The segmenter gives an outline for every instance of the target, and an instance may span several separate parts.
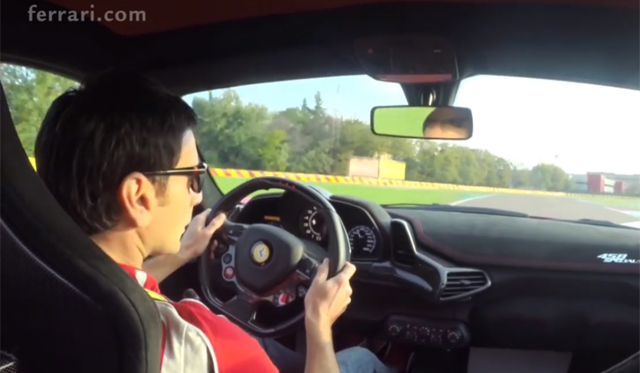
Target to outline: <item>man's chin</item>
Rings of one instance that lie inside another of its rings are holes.
[[[180,250],[180,245],[178,245],[174,247],[170,247],[158,248],[153,254],[154,256],[167,255],[172,255],[177,254]]]

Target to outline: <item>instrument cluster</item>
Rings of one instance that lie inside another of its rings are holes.
[[[333,201],[332,203],[338,214],[342,219],[347,230],[353,258],[360,259],[376,259],[380,253],[379,246],[379,233],[375,224],[366,211],[359,207],[341,202],[337,202]],[[317,206],[308,204],[301,212],[299,218],[299,228],[301,232],[306,238],[317,242],[321,244],[326,244],[327,232],[326,221],[322,212],[318,210]]]
[[[317,242],[321,246],[326,247],[327,241],[327,231],[326,220],[322,212],[314,205],[307,200],[295,194],[284,192],[286,193],[255,196],[238,214],[234,220],[240,222],[250,224],[262,223],[278,226],[301,238]],[[352,260],[378,260],[382,254],[382,241],[379,229],[374,221],[366,210],[358,206],[343,201],[330,201],[341,218],[348,233]]]

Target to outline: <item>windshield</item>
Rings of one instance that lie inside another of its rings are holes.
[[[565,219],[594,219],[634,225],[640,218],[640,164],[636,155],[639,136],[640,113],[637,109],[640,92],[592,85],[513,77],[479,76],[468,78],[461,82],[454,105],[470,108],[473,114],[474,126],[472,139],[462,141],[428,141],[375,136],[369,128],[370,109],[375,106],[408,104],[399,84],[380,82],[366,76],[348,76],[267,83],[203,92],[184,96],[201,118],[197,138],[206,161],[215,168],[214,175],[224,193],[250,177],[265,175],[283,176],[318,185],[334,193],[362,197],[379,203],[442,204],[495,208],[525,213],[532,216]]]

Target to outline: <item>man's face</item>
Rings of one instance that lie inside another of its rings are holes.
[[[469,137],[470,124],[465,116],[456,109],[454,108],[442,107],[444,108],[438,108],[429,115],[430,124],[425,129],[423,135],[428,138],[445,139],[465,139]]]
[[[468,130],[464,128],[457,127],[447,123],[440,122],[436,122],[426,128],[424,132],[424,137],[429,138],[456,139],[464,139],[468,137]]]
[[[192,217],[193,207],[201,202],[203,193],[194,193],[189,186],[189,176],[175,175],[167,177],[167,181],[164,188],[152,185],[148,178],[135,172],[123,181],[120,195],[128,221],[137,232],[143,245],[147,255],[158,255],[176,253],[180,248],[180,239]],[[199,162],[195,138],[192,131],[188,129],[183,136],[181,153],[178,163],[174,168],[193,167],[197,166]]]

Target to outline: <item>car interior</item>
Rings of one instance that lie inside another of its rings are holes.
[[[304,257],[296,266],[279,269],[285,274],[296,271],[309,280],[309,269],[323,256],[331,257],[334,274],[347,259],[358,267],[352,282],[354,300],[334,328],[336,350],[356,345],[365,340],[377,342],[376,354],[384,361],[400,364],[404,372],[449,373],[637,373],[640,344],[640,237],[637,230],[602,224],[587,224],[547,219],[521,219],[509,213],[486,214],[402,206],[383,206],[362,198],[332,194],[323,189],[276,177],[257,178],[224,196],[212,177],[206,180],[203,203],[194,210],[195,215],[207,208],[227,213],[239,238],[217,249],[216,261],[200,259],[187,264],[159,285],[168,298],[179,300],[186,289],[195,289],[207,305],[253,333],[275,338],[294,350],[304,351],[303,308],[304,280],[261,298],[262,304],[248,315],[234,305],[238,279],[230,271],[245,264],[233,257],[247,235],[265,235],[285,242],[281,232],[304,241],[314,254],[301,255],[292,245],[287,253]],[[46,70],[77,81],[107,69],[135,70],[153,78],[178,95],[238,85],[303,78],[360,74],[401,84],[409,106],[446,105],[453,101],[459,79],[481,73],[553,79],[640,90],[640,19],[637,0],[554,0],[417,1],[363,0],[240,2],[232,4],[191,0],[174,3],[94,1],[95,9],[145,9],[145,22],[77,22],[31,19],[30,9],[41,11],[82,10],[88,6],[80,0],[3,1],[1,61]],[[1,287],[0,372],[96,372],[148,373],[160,371],[161,325],[152,298],[78,228],[51,196],[32,167],[18,137],[3,90],[1,100]],[[279,281],[272,272],[256,270],[240,281],[251,283],[254,293],[264,293]],[[626,254],[631,263],[605,263],[597,257],[604,253]],[[247,193],[277,187],[285,192],[268,192],[243,201]],[[370,51],[393,51],[397,64],[389,64],[389,55]],[[445,58],[434,58],[428,51],[444,51]],[[314,216],[321,226],[308,230]]]

